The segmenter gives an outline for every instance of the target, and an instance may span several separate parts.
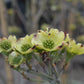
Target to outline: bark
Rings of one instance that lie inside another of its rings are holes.
[[[70,10],[69,19],[69,26],[70,28],[70,25],[75,24],[75,14],[71,11]],[[73,0],[72,2],[72,6],[75,7],[76,7],[77,3],[77,0]],[[71,37],[73,37],[73,32],[69,27],[68,30],[68,31]]]
[[[7,37],[8,33],[7,32],[7,24],[5,14],[6,13],[5,6],[3,0],[0,0],[0,12],[1,24],[1,31],[3,36]],[[8,63],[5,62],[5,66],[7,78],[8,81],[7,84],[13,84],[12,72],[10,68],[8,67]],[[5,59],[6,61],[6,58]]]

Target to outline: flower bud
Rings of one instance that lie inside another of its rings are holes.
[[[18,53],[14,51],[9,55],[9,64],[15,66],[13,67],[17,67],[22,63],[23,59],[22,55],[21,55]]]

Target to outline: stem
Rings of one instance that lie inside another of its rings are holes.
[[[60,80],[55,80],[53,81],[49,82],[52,84],[61,84]]]
[[[27,71],[30,73],[34,75],[40,76],[46,78],[48,78],[50,80],[55,80],[53,78],[43,73],[31,71]]]
[[[23,70],[17,70],[24,78],[30,81],[37,82],[46,82],[46,80],[42,80],[32,79],[28,77],[25,75]],[[15,70],[16,70],[16,69],[15,68]]]
[[[32,70],[31,66],[28,62],[27,60],[26,63],[26,64],[29,69]]]
[[[59,75],[57,71],[56,65],[55,64],[51,64],[53,65],[56,77],[57,79],[59,76]]]
[[[42,80],[30,79],[30,81],[39,82],[46,82],[46,80]]]
[[[28,74],[29,73],[33,75],[38,76],[42,78],[47,81],[53,81],[54,79],[54,78],[43,73],[34,71],[31,71],[27,69],[21,68],[20,70],[27,73]]]
[[[53,75],[52,74],[51,64],[49,60],[49,76]]]
[[[53,80],[55,81],[51,81],[51,84],[61,84],[60,80]]]

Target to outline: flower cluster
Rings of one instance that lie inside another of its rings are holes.
[[[35,53],[39,53],[39,57],[41,54],[41,60],[45,58],[43,58],[44,55],[42,54],[47,53],[48,55],[48,59],[51,59],[52,63],[55,62],[53,63],[58,62],[56,61],[60,59],[60,56],[62,56],[62,54],[66,53],[65,61],[67,62],[76,55],[79,55],[84,54],[84,46],[80,43],[76,44],[75,40],[72,40],[69,36],[69,34],[67,34],[65,35],[63,31],[58,31],[60,30],[56,29],[51,28],[50,31],[48,28],[46,31],[40,30],[36,33],[29,35],[31,36],[27,35],[25,37],[21,38],[18,41],[17,38],[15,36],[11,36],[11,35],[7,38],[3,37],[5,38],[0,38],[0,53],[5,54],[8,58],[8,60],[9,64],[15,67],[21,66],[19,65],[26,62],[24,61],[30,61],[34,55]],[[60,50],[60,54],[59,52]]]

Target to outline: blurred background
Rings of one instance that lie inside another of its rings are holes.
[[[78,42],[84,43],[84,0],[0,0],[0,37],[11,35],[16,35],[17,37],[17,38],[27,35],[25,34],[30,34],[37,31],[39,29],[43,29],[44,31],[46,27],[50,27],[51,28],[53,27],[63,31],[66,33],[69,33],[72,38],[76,38],[74,39]],[[80,56],[78,56],[74,57],[70,64],[70,68],[66,71],[62,77],[63,79],[63,83],[66,84],[84,84],[84,55]],[[1,54],[0,57],[0,84],[40,84],[42,83],[38,83],[30,82],[26,80],[17,72],[9,68],[8,64],[5,61],[4,57]]]

